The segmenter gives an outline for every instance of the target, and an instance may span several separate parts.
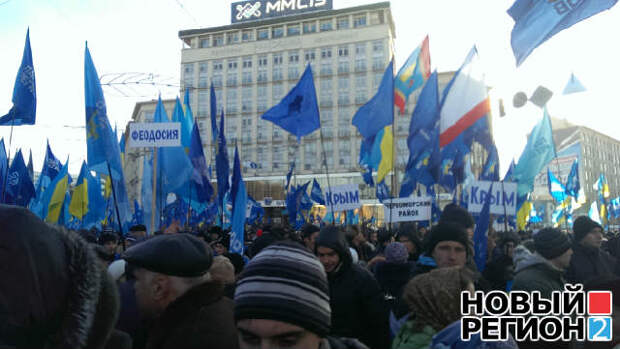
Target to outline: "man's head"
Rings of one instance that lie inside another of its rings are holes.
[[[255,348],[284,348],[317,349],[322,339],[329,333],[331,324],[331,311],[327,278],[322,265],[317,258],[300,245],[292,242],[279,242],[266,248],[250,261],[240,276],[235,293],[235,320],[238,328],[240,348],[244,349]]]
[[[133,236],[137,239],[141,239],[145,238],[147,234],[147,230],[145,225],[139,224],[137,225],[131,226],[129,230]]]
[[[504,255],[510,257],[512,260],[514,249],[519,243],[520,241],[519,235],[513,232],[505,232],[501,238],[499,245]]]
[[[101,245],[106,249],[109,254],[115,254],[118,243],[118,236],[112,231],[104,231],[101,235],[99,239]]]
[[[455,204],[451,203],[445,206],[440,217],[439,223],[450,222],[455,223],[461,226],[467,233],[469,239],[473,239],[475,222],[473,218],[469,212],[465,209]]]
[[[378,237],[378,246],[379,248],[383,247],[384,248],[388,245],[394,241],[394,235],[392,231],[388,229],[382,228],[381,228],[377,231]]]
[[[587,216],[580,216],[574,221],[573,228],[575,242],[589,247],[596,248],[600,248],[603,240],[603,230],[601,225],[595,222]]]
[[[558,229],[554,228],[544,228],[533,236],[535,251],[559,269],[564,269],[568,268],[572,254],[571,243],[567,235]]]
[[[404,244],[406,247],[410,256],[417,256],[421,253],[420,248],[421,243],[415,234],[415,230],[404,230],[402,227],[396,238],[396,241]]]
[[[340,257],[337,251],[331,248],[323,246],[317,246],[316,250],[316,254],[324,268],[327,273],[331,273],[335,271],[338,267],[340,263]]]
[[[435,261],[438,268],[457,266],[464,266],[466,262],[469,251],[468,244],[468,237],[466,232],[462,226],[458,224],[450,222],[440,223],[433,227],[427,238],[427,242],[425,250],[427,254],[431,256]]]
[[[211,245],[216,255],[223,255],[229,252],[228,251],[230,241],[230,237],[228,236],[222,236],[216,240],[211,243]]]
[[[123,257],[131,267],[136,280],[135,286],[136,296],[140,310],[148,317],[153,318],[161,314],[171,302],[178,298],[191,288],[205,282],[209,279],[207,272],[212,265],[213,257],[212,251],[203,241],[188,234],[167,234],[154,237],[144,242],[133,246],[124,253]]]
[[[318,236],[320,229],[320,228],[313,224],[308,223],[303,226],[301,230],[301,234],[304,244],[310,251],[314,251],[316,237]]]
[[[344,236],[344,233],[341,228],[332,225],[322,228],[315,242],[315,253],[324,267],[326,272],[329,274],[339,270],[342,265],[350,265],[352,262],[352,258],[349,249],[349,247]]]

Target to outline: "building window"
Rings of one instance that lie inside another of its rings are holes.
[[[341,57],[348,57],[349,55],[349,53],[348,46],[340,46],[338,49],[338,56]]]
[[[281,53],[277,53],[279,54],[273,54],[273,65],[281,65],[283,62],[283,58]]]
[[[363,43],[357,43],[355,46],[356,52],[356,56],[365,56],[366,54],[366,44],[365,42]]]
[[[321,58],[323,59],[327,59],[332,57],[332,51],[331,47],[321,48]]]
[[[262,85],[258,85],[260,86],[257,86],[257,106],[258,112],[262,112],[267,110],[267,90],[266,86]],[[259,123],[259,127],[261,124],[263,123]]]
[[[267,56],[259,56],[258,61],[259,67],[267,66],[268,64],[268,60]]]
[[[272,80],[275,81],[279,81],[283,80],[283,70],[281,66],[274,66],[272,69]]]
[[[235,31],[236,32],[230,32],[226,34],[226,38],[227,44],[234,44],[239,42],[239,32]]]
[[[184,72],[183,76],[184,86],[187,87],[193,87],[194,85],[194,64],[192,63],[186,63],[188,64],[184,64]]]
[[[321,64],[320,74],[323,76],[325,76],[333,74],[331,61],[325,60],[327,61],[322,61]]]
[[[361,72],[366,71],[366,58],[362,56],[358,57],[356,57],[355,62],[355,71],[357,72]]]
[[[253,100],[252,95],[252,87],[243,87],[241,96],[242,100],[241,99],[242,105],[242,112],[251,112],[252,110],[253,105],[252,104]],[[246,126],[245,124],[246,122],[244,118],[244,125],[242,126]]]
[[[243,42],[247,42],[252,41],[254,36],[253,31],[254,30],[243,30],[242,33],[242,40]]]
[[[223,34],[213,35],[213,46],[216,47],[223,46],[224,44],[224,36]]]
[[[345,60],[342,60],[338,62],[338,73],[342,74],[344,73],[348,73],[349,71],[349,61]]]
[[[248,69],[252,68],[252,58],[251,56],[249,57],[244,57],[243,60],[242,66],[244,69]]]
[[[332,91],[333,80],[330,78],[322,78],[320,82],[320,106],[323,107],[330,107],[332,106],[332,102],[333,90]]]
[[[252,82],[252,72],[250,71],[243,71],[242,76],[242,84],[251,84]]]
[[[230,114],[238,112],[237,107],[238,103],[237,102],[237,90],[235,89],[229,89],[227,90],[226,99],[226,110],[227,114]]]
[[[382,56],[377,56],[373,57],[373,70],[384,70],[384,61]]]
[[[330,31],[333,29],[332,26],[332,20],[330,19],[320,20],[320,29],[322,32],[325,31]]]
[[[353,18],[353,24],[354,28],[363,27],[361,26],[366,26],[366,14],[364,13],[365,14],[355,15]]]
[[[287,26],[287,36],[295,36],[300,35],[300,25],[298,24],[290,24],[288,25]]]
[[[237,73],[235,72],[233,73],[231,73],[227,74],[227,86],[236,86],[237,84]]]
[[[300,78],[299,77],[299,67],[296,65],[289,65],[288,70],[288,79],[292,80]]]
[[[372,42],[373,52],[374,55],[383,55],[384,51],[384,41],[382,40],[377,40]]]
[[[257,82],[268,82],[268,72],[266,68],[259,68],[258,72],[257,73]]]
[[[284,36],[284,27],[282,26],[275,26],[273,27],[272,28],[272,38],[280,38]]]
[[[314,21],[310,21],[308,22],[304,22],[303,25],[303,33],[306,34],[311,33],[315,33],[317,28],[316,27],[316,22]]]
[[[370,24],[372,25],[383,24],[384,22],[384,15],[383,10],[377,10],[379,11],[374,11],[370,13]]]
[[[313,50],[306,50],[305,53],[305,60],[306,62],[310,62],[315,60],[315,51]]]
[[[337,29],[339,30],[344,29],[348,29],[349,27],[349,17],[347,16],[343,16],[345,17],[338,17],[337,20]]]
[[[222,61],[213,61],[213,70],[214,72],[218,71],[222,71],[223,69],[223,65]]]
[[[297,64],[299,61],[299,51],[289,51],[289,64]]]
[[[209,91],[205,90],[201,90],[198,94],[198,104],[197,117],[206,117],[207,115],[208,105],[208,101]]]
[[[356,76],[355,80],[356,96],[355,102],[358,104],[362,104],[366,102],[367,96],[367,80],[365,75],[358,75],[360,76]]]
[[[236,59],[234,60],[229,60],[228,63],[228,70],[236,70],[238,66],[238,63]]]
[[[208,37],[206,38],[201,38],[199,43],[199,47],[201,48],[205,48],[209,47],[209,39]]]
[[[257,40],[265,40],[269,39],[269,29],[267,28],[257,29]]]
[[[199,63],[199,80],[198,87],[201,88],[206,88],[207,86],[207,73],[208,65],[206,62],[203,62]]]
[[[275,103],[279,102],[282,97],[283,93],[283,87],[282,83],[274,83],[272,86],[272,101]]]
[[[223,77],[221,73],[214,73],[212,77],[212,83],[214,87],[219,88],[217,87],[222,87],[223,81]]]

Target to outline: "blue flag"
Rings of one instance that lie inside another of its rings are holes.
[[[247,194],[241,173],[241,168],[238,150],[235,146],[235,151],[233,171],[231,192],[232,204],[232,223],[231,228],[230,251],[233,253],[237,253],[243,255],[244,239],[244,230],[246,219],[247,198]]]
[[[32,182],[34,183],[34,174],[32,156],[32,152],[30,149],[29,154],[29,159],[27,165],[28,172]]]
[[[596,0],[574,1],[548,1],[526,0],[516,0],[508,12],[515,22],[511,37],[511,43],[516,60],[518,66],[529,56],[534,49],[559,32],[570,27],[575,24],[615,5],[618,0]]]
[[[561,203],[565,201],[566,190],[564,186],[557,177],[553,174],[548,167],[547,175],[548,179],[548,187],[550,195],[557,201],[555,202]]]
[[[110,125],[107,115],[107,111],[104,97],[97,72],[93,62],[87,45],[85,51],[84,75],[85,83],[85,91],[87,146],[87,156],[89,168],[94,171],[101,174],[108,174],[108,164],[114,180],[118,180],[122,175],[122,167],[120,157],[120,150],[118,142]]]
[[[217,178],[218,200],[219,209],[223,210],[224,198],[230,187],[229,180],[229,176],[230,168],[227,151],[226,140],[224,132],[224,114],[222,111],[216,152],[216,172]]]
[[[545,107],[543,118],[534,128],[530,134],[526,146],[515,167],[513,173],[513,178],[518,183],[517,196],[522,196],[532,191],[534,187],[534,180],[538,173],[556,156],[555,147],[552,134],[552,129],[549,115]]]
[[[562,94],[565,95],[582,92],[586,91],[586,89],[581,83],[575,76],[572,72],[571,75],[564,89]]]
[[[358,109],[352,120],[352,124],[356,126],[362,137],[366,139],[374,137],[377,133],[385,127],[393,123],[394,109],[394,82],[393,61],[391,61],[384,73],[380,84],[376,93],[368,102]]]
[[[6,184],[5,203],[25,207],[27,207],[30,202],[35,196],[35,189],[28,173],[28,170],[24,161],[21,150],[19,149],[9,168]]]
[[[216,96],[214,88],[213,83],[211,83],[210,90],[210,115],[211,121],[212,139],[212,143],[214,144],[216,143],[218,138],[217,115],[216,100]]]
[[[487,249],[490,214],[490,208],[491,196],[487,196],[481,212],[477,220],[473,239],[474,245],[475,255],[474,259],[477,267],[480,272],[484,271],[486,265],[487,255]],[[489,192],[493,192],[493,183],[489,191]]]
[[[292,178],[295,167],[295,163],[293,160],[290,164],[290,168],[289,171],[286,176],[286,181],[285,190],[288,190],[290,185],[291,178]]]
[[[7,155],[3,139],[0,139],[0,183],[3,187],[5,184],[5,176],[7,175],[8,169],[9,168]]]
[[[617,197],[617,198],[610,200],[610,205],[609,213],[612,214],[615,219],[619,218],[620,216],[620,197]]]
[[[578,195],[581,188],[580,186],[579,173],[578,161],[576,158],[572,165],[569,175],[567,179],[566,188],[566,194],[575,198],[578,198]]]
[[[153,198],[153,153],[148,153],[144,156],[143,163],[143,167],[141,189],[141,199],[142,203],[143,213],[145,224],[147,228],[147,232],[153,232],[157,227],[151,227],[152,215],[156,212],[152,212]],[[156,218],[155,220],[156,224],[160,221]],[[156,207],[156,211],[158,211]]]
[[[438,167],[433,164],[439,160],[439,94],[438,87],[437,72],[435,71],[430,76],[420,95],[417,103],[413,112],[409,128],[409,134],[407,141],[409,152],[409,156],[405,171],[405,175],[401,186],[400,197],[407,197],[411,195],[417,184],[419,182],[425,185],[431,185],[436,181],[437,175],[432,173],[430,169]]]
[[[13,106],[6,115],[0,117],[0,125],[11,125],[15,126],[24,125],[31,125],[35,124],[36,116],[36,90],[35,73],[33,65],[31,48],[28,28],[21,64],[15,81],[12,100]]]
[[[381,181],[381,182],[377,184],[376,191],[376,196],[378,200],[382,203],[386,201],[391,199],[390,191],[385,182],[386,181]]]
[[[194,125],[194,121],[193,114],[190,103],[190,98],[189,89],[186,89],[184,96],[184,116],[182,120],[181,130],[182,134],[182,141],[184,147],[189,148],[191,143],[191,138],[192,130]],[[183,141],[184,138],[187,141]]]
[[[251,207],[250,210],[250,215],[247,219],[247,224],[251,225],[257,222],[257,221],[260,222],[264,216],[265,212],[264,208],[256,201],[250,196],[248,194],[248,202]]]
[[[297,137],[299,143],[300,138],[311,133],[320,128],[320,118],[319,111],[311,66],[308,64],[299,81],[279,103],[265,112],[260,118],[270,121]]]
[[[496,146],[493,146],[487,156],[487,159],[482,172],[480,175],[480,180],[491,181],[499,181],[499,160]]]
[[[189,186],[189,182],[192,177],[194,169],[188,156],[182,146],[175,147],[165,147],[159,148],[159,162],[162,185],[162,194],[164,198],[170,193],[175,193],[179,196],[187,196]],[[154,119],[167,121],[168,117],[160,97],[159,97],[155,112]],[[177,98],[175,109],[176,118],[182,118],[182,112],[179,99]]]
[[[513,181],[513,176],[515,165],[514,159],[513,159],[510,164],[508,169],[505,175],[503,180],[506,181]]]
[[[321,188],[315,177],[315,179],[313,179],[313,185],[311,191],[311,199],[317,203],[321,205],[325,205],[325,200]]]
[[[191,199],[201,203],[206,203],[211,200],[211,198],[214,192],[207,169],[207,165],[203,149],[199,130],[197,125],[195,122],[191,135],[191,144],[189,150],[189,155],[194,169],[192,179],[195,189],[196,197]]]

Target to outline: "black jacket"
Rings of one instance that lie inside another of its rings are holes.
[[[146,347],[147,349],[206,348],[234,349],[239,348],[237,333],[233,313],[233,301],[223,296],[223,285],[216,282],[207,282],[194,287],[167,306],[164,312],[150,328]]]
[[[330,248],[336,251],[340,258],[340,264],[334,272],[328,274],[330,297],[330,304],[332,312],[331,323],[331,331],[330,336],[356,338],[372,349],[389,349],[389,322],[388,313],[383,294],[377,282],[369,271],[357,265],[352,264],[352,259],[343,233],[336,229],[327,229],[321,230],[321,232],[316,241],[317,248],[321,246]]]
[[[379,262],[376,266],[374,272],[376,279],[380,286],[385,296],[386,301],[390,309],[395,314],[396,318],[400,318],[408,313],[409,309],[406,303],[402,298],[402,293],[405,286],[412,277],[415,269],[415,262],[409,262],[402,264],[396,264],[383,262]]]
[[[598,248],[592,248],[578,243],[573,246],[573,253],[569,267],[566,272],[566,278],[569,283],[585,283],[594,278],[609,277],[617,277],[618,266],[615,258],[610,255],[606,252]]]

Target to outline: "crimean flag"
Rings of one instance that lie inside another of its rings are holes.
[[[394,82],[394,103],[399,108],[401,116],[404,114],[405,106],[408,98],[411,93],[422,86],[427,81],[431,74],[430,63],[429,40],[427,35],[422,43],[414,50],[398,72]]]

